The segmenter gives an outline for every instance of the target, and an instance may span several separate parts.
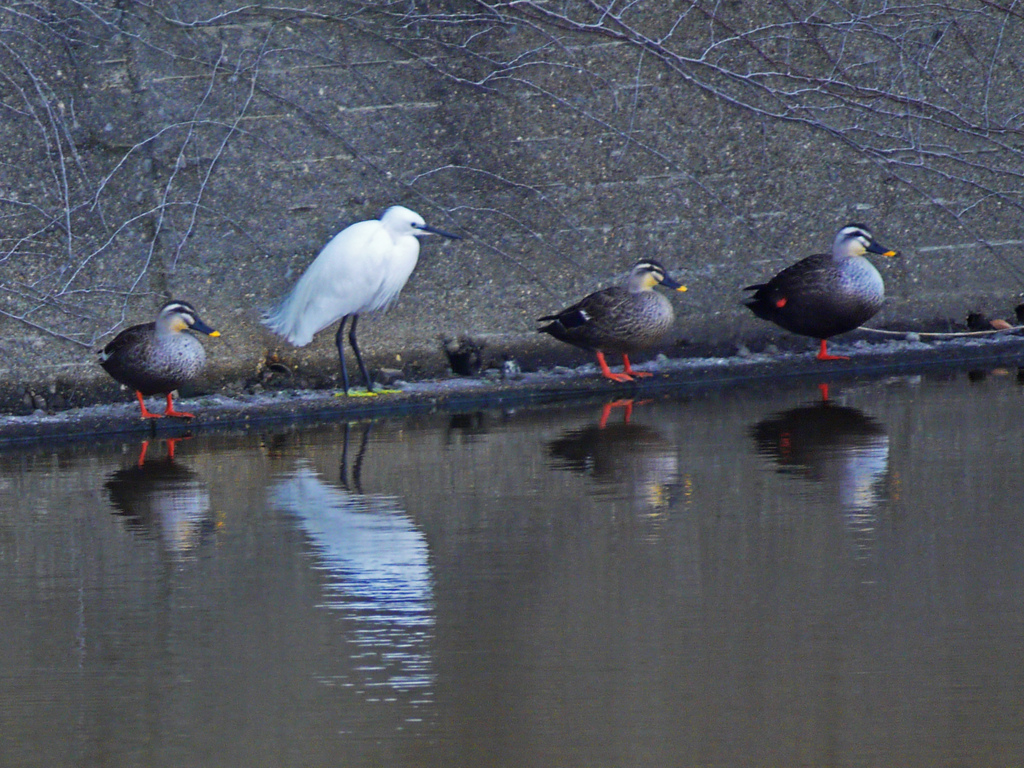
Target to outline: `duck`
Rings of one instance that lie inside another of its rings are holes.
[[[626,382],[653,374],[634,370],[629,359],[629,354],[651,347],[661,340],[670,329],[674,320],[674,312],[671,302],[652,288],[659,285],[684,293],[688,289],[670,277],[663,265],[654,260],[640,260],[631,270],[623,286],[614,286],[590,294],[578,302],[556,313],[539,318],[537,322],[548,323],[537,330],[576,347],[595,353],[603,376],[615,382]],[[623,372],[612,372],[605,358],[606,353],[622,354]]]
[[[863,224],[849,224],[839,230],[833,242],[831,254],[818,254],[807,257],[784,269],[765,283],[746,286],[744,290],[755,292],[742,302],[759,318],[772,322],[791,332],[820,340],[818,360],[840,360],[849,358],[828,353],[827,340],[833,336],[853,330],[878,313],[884,303],[884,282],[879,272],[863,254],[871,253],[893,258],[899,254],[880,245]]]
[[[203,322],[192,305],[185,301],[173,300],[163,305],[154,322],[135,325],[122,331],[102,349],[98,351],[99,363],[115,380],[135,390],[143,420],[165,417],[194,418],[194,414],[175,410],[173,403],[173,392],[196,378],[205,366],[206,355],[203,345],[187,331],[196,331],[216,338],[221,334]],[[147,409],[144,398],[159,394],[166,395],[166,409],[162,414],[151,412]]]

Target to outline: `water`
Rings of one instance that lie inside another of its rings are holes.
[[[141,468],[138,442],[6,452],[0,476],[0,765],[161,766],[1008,766],[1024,762],[1024,390],[1014,375],[996,372],[979,381],[962,374],[833,384],[827,406],[813,384],[763,385],[606,407],[599,400],[541,408],[219,434],[148,445]]]

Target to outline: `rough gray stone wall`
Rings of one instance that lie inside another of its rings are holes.
[[[116,394],[90,352],[124,325],[148,320],[167,297],[188,299],[225,336],[208,341],[211,385],[245,386],[287,366],[298,383],[323,383],[337,374],[332,331],[298,351],[266,334],[258,313],[284,292],[334,233],[397,202],[413,207],[431,223],[465,235],[461,242],[425,239],[419,267],[392,311],[361,324],[361,342],[373,363],[409,374],[443,372],[442,337],[484,339],[493,360],[507,349],[531,360],[585,359],[534,333],[534,319],[622,276],[638,257],[658,257],[691,289],[674,300],[681,316],[669,352],[731,349],[768,340],[807,345],[753,318],[739,304],[742,286],[761,280],[801,256],[827,248],[840,225],[861,220],[903,257],[881,265],[891,299],[874,325],[911,328],[961,321],[968,310],[1010,314],[1022,288],[1021,153],[1020,19],[988,3],[840,3],[827,6],[762,2],[624,3],[415,3],[325,2],[308,9],[212,2],[152,4],[47,0],[0,10],[0,325],[5,405],[28,403],[33,393],[52,406]]]

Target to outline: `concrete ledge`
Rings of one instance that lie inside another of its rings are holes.
[[[57,441],[181,436],[212,431],[230,431],[339,420],[368,420],[444,410],[453,412],[579,400],[656,398],[756,385],[799,381],[840,384],[857,378],[932,373],[944,370],[985,370],[1000,367],[1024,367],[1024,338],[1012,334],[994,337],[964,338],[938,342],[894,341],[874,345],[863,341],[833,345],[836,352],[852,356],[848,361],[820,362],[810,353],[762,353],[728,357],[660,358],[635,367],[655,373],[654,377],[619,385],[601,378],[592,363],[575,369],[559,367],[502,378],[496,376],[440,378],[398,385],[401,391],[370,397],[338,397],[334,390],[286,390],[233,396],[211,395],[182,400],[182,407],[198,414],[194,420],[140,420],[136,402],[72,409],[51,414],[0,417],[0,449],[12,449],[33,444]]]

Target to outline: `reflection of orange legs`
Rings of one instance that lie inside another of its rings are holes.
[[[136,395],[141,409],[141,418],[145,419],[162,418],[164,414],[150,412],[145,405],[144,398],[140,391],[136,391]]]
[[[617,382],[625,382],[634,380],[627,372],[620,373],[613,373],[608,365],[603,352],[597,350],[596,356],[603,375],[607,378]]]
[[[822,402],[828,402],[829,398],[829,387],[827,383],[821,383],[818,385],[822,398]]]
[[[649,377],[653,376],[653,373],[636,371],[632,368],[627,354],[623,354],[624,369],[624,373],[634,377]]]
[[[167,401],[167,406],[163,415],[165,416],[185,418],[194,418],[194,414],[186,412],[178,411],[174,410],[172,393],[168,393],[166,397]]]
[[[189,439],[187,435],[183,437],[171,438],[166,440],[167,448],[167,458],[173,461],[175,454],[175,443],[180,440]],[[147,454],[150,441],[145,439],[142,443],[138,460],[138,466],[143,468]]]
[[[625,400],[618,400],[606,403],[603,407],[602,414],[599,423],[599,428],[604,429],[610,416],[612,409],[616,407],[622,407],[625,409],[624,416],[624,423],[629,424],[631,418],[634,401],[630,398]]]
[[[818,360],[848,360],[849,356],[842,356],[832,355],[827,352],[827,339],[821,339],[819,352],[816,356]]]
[[[791,435],[788,431],[780,433],[778,440],[778,447],[780,456],[788,459],[791,453],[792,448]]]
[[[602,414],[598,425],[600,429],[604,429],[611,414],[612,409],[619,407],[624,408],[624,415],[623,424],[629,424],[631,420],[634,405],[643,405],[652,402],[651,398],[637,401],[633,399],[621,399],[606,403],[603,407]]]

